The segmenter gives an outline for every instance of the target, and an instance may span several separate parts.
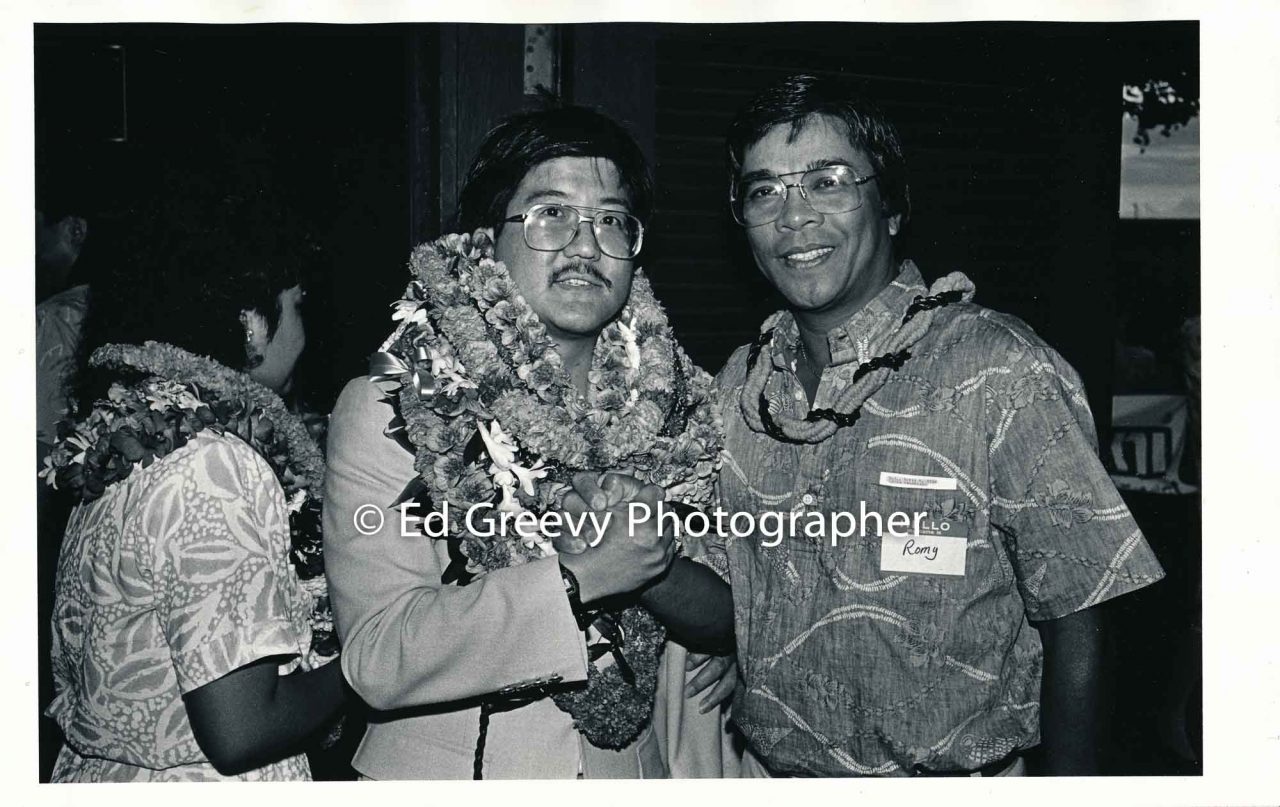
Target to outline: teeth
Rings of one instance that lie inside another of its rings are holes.
[[[558,281],[564,285],[568,285],[578,287],[586,287],[592,285],[587,281],[576,278],[568,278]]]
[[[793,254],[786,256],[786,260],[796,263],[810,262],[825,256],[834,250],[831,248],[817,248],[801,253]]]

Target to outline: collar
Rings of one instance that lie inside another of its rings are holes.
[[[837,366],[853,362],[862,363],[876,355],[879,342],[899,326],[907,308],[915,298],[928,293],[928,288],[915,264],[909,260],[903,260],[898,275],[861,309],[827,334],[828,345],[832,359],[831,366]],[[792,369],[797,358],[796,349],[799,338],[798,327],[790,311],[781,311],[766,321],[762,329],[776,327],[778,335],[774,343],[779,346],[774,352],[772,358],[774,366],[780,369]]]
[[[54,307],[76,307],[81,308],[87,305],[89,293],[89,284],[79,284],[63,290],[46,298],[38,304],[39,306]]]

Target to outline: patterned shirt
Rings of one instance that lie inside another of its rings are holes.
[[[794,533],[716,539],[708,562],[732,584],[742,686],[735,697],[733,716],[757,756],[776,774],[842,776],[975,770],[1037,743],[1042,644],[1030,621],[1058,618],[1159,580],[1162,571],[1096,456],[1096,435],[1079,378],[1069,365],[1019,320],[966,302],[935,310],[933,322],[905,364],[864,404],[860,420],[818,445],[786,444],[750,430],[739,411],[739,394],[747,373],[747,349],[737,350],[717,378],[727,432],[719,505],[727,512],[776,513],[786,528],[792,512],[799,514]],[[833,362],[823,374],[813,406],[828,408],[860,363],[879,355],[914,297],[928,293],[916,268],[907,261],[898,278],[845,324],[827,334]],[[893,512],[929,514],[920,524],[949,523],[952,535],[966,535],[962,577],[881,571],[881,533]],[[785,311],[765,323],[779,328],[775,355],[760,355],[776,366],[765,392],[773,407],[803,417],[809,403],[793,370],[798,330]],[[852,514],[858,533],[830,545],[834,513]],[[821,514],[828,528],[806,538],[808,514]]]
[[[89,303],[89,286],[78,285],[51,297],[36,307],[36,354],[37,440],[49,445],[53,444],[57,437],[56,425],[67,413],[76,360]]]
[[[57,573],[52,660],[57,696],[47,711],[67,737],[51,778],[55,781],[254,780],[311,779],[305,755],[298,755],[235,777],[224,777],[208,762],[193,734],[181,696],[258,659],[276,655],[304,659],[310,643],[310,596],[301,588],[288,558],[290,534],[282,489],[264,459],[238,438],[203,433],[175,452],[107,488],[101,498],[75,509],[65,532]]]

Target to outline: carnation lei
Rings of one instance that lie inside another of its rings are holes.
[[[560,355],[541,321],[519,294],[504,264],[493,259],[493,242],[483,229],[471,235],[453,234],[416,248],[409,261],[412,277],[402,298],[393,304],[396,329],[371,360],[371,376],[382,385],[397,414],[386,431],[414,454],[416,475],[397,502],[415,500],[429,508],[448,502],[451,563],[442,581],[466,584],[473,576],[556,554],[549,539],[512,536],[475,537],[463,528],[463,514],[475,504],[492,504],[497,511],[543,513],[560,509],[574,473],[617,471],[665,488],[668,500],[699,508],[710,504],[722,438],[710,376],[695,366],[672,337],[670,326],[643,273],[636,272],[628,302],[597,338],[586,396],[579,393],[561,366]],[[636,604],[606,618],[626,638],[609,648],[619,663],[603,669],[591,664],[587,688],[552,695],[588,740],[599,747],[620,748],[632,742],[650,719],[664,631],[653,616]]]

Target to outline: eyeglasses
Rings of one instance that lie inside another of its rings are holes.
[[[815,212],[826,214],[850,212],[862,206],[861,186],[875,178],[876,173],[860,177],[850,165],[834,164],[802,172],[793,172],[780,175],[765,174],[738,181],[731,188],[730,200],[734,219],[743,226],[753,227],[775,222],[782,213],[791,188],[798,188],[802,198]],[[787,183],[784,178],[801,176],[800,182]]]
[[[524,213],[505,219],[508,223],[523,222],[523,236],[526,244],[532,249],[542,251],[558,251],[568,246],[578,234],[582,221],[590,222],[593,235],[602,252],[609,257],[627,260],[636,257],[640,251],[643,238],[643,226],[637,218],[625,212],[598,208],[543,203],[533,205]],[[585,216],[588,211],[594,216]]]

